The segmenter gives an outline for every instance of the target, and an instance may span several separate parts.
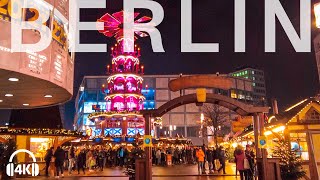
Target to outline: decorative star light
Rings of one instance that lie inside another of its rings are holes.
[[[116,39],[124,37],[123,36],[123,23],[125,22],[129,22],[129,19],[124,19],[124,11],[122,11],[114,13],[111,15],[107,13],[99,19],[96,21],[100,22],[104,22],[104,29],[98,31],[108,37],[113,37],[113,35]],[[153,18],[147,17],[149,16],[144,16],[140,18],[136,19],[140,14],[141,13],[129,13],[134,15],[135,23],[143,23],[148,22]],[[135,31],[135,34],[140,37],[145,37],[149,35],[147,34],[139,31]],[[135,30],[133,29],[132,29],[133,31]]]

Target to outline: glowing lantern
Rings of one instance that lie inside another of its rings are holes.
[[[320,3],[316,3],[314,6],[314,10],[316,21],[316,27],[319,28],[320,28]]]
[[[196,90],[197,100],[198,102],[202,103],[206,102],[206,89],[202,88],[200,88]]]

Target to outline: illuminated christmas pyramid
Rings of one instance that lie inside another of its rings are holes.
[[[97,21],[104,23],[104,30],[98,31],[108,37],[115,37],[117,41],[114,47],[111,48],[112,64],[107,66],[107,72],[109,76],[107,82],[107,86],[103,85],[103,91],[108,93],[105,98],[107,102],[107,112],[96,112],[89,115],[90,121],[95,121],[97,129],[101,129],[101,133],[97,133],[106,136],[125,136],[144,135],[144,117],[138,112],[143,109],[143,102],[145,99],[141,92],[143,85],[143,78],[141,77],[144,72],[144,68],[140,63],[139,56],[140,58],[140,48],[134,44],[136,39],[139,37],[146,37],[147,34],[140,32],[135,32],[135,36],[134,39],[124,39],[123,32],[124,12],[123,11],[112,14],[106,14]],[[151,20],[151,18],[145,16],[134,21],[140,23],[146,22]],[[129,52],[124,52],[125,46],[129,47],[135,47]],[[138,17],[140,13],[134,13],[134,18]]]

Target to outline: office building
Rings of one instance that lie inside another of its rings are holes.
[[[77,129],[85,131],[89,127],[96,129],[100,127],[95,127],[95,123],[89,120],[88,119],[89,114],[95,112],[94,106],[98,104],[101,111],[107,110],[109,104],[105,100],[106,94],[109,92],[102,92],[104,91],[101,87],[106,84],[108,76],[86,76],[83,80],[78,92],[75,105],[76,108],[76,112],[74,121]],[[194,104],[189,104],[178,107],[169,112],[162,117],[163,121],[162,129],[158,128],[157,134],[167,135],[168,136],[178,134],[187,137],[199,137],[199,124],[201,109]],[[144,79],[142,93],[146,98],[143,104],[144,109],[155,109],[167,102],[182,95],[191,94],[197,91],[194,89],[186,89],[179,92],[171,92],[168,88],[169,81],[177,78],[181,75],[144,75],[143,78]],[[253,100],[254,91],[252,79],[232,76],[230,78],[234,80],[234,86],[230,90],[212,89],[207,89],[207,93],[215,93],[225,95],[249,104],[256,104]],[[229,118],[232,119],[236,118],[236,114],[230,111],[229,114]],[[169,130],[170,125],[177,127],[172,131]],[[228,75],[219,75],[222,76],[230,76]]]

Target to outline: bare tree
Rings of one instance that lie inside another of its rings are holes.
[[[229,110],[219,105],[215,104],[204,104],[201,109],[202,112],[204,116],[203,124],[202,125],[214,133],[213,134],[216,147],[218,145],[217,138],[217,130],[225,125],[231,121],[229,117]]]

